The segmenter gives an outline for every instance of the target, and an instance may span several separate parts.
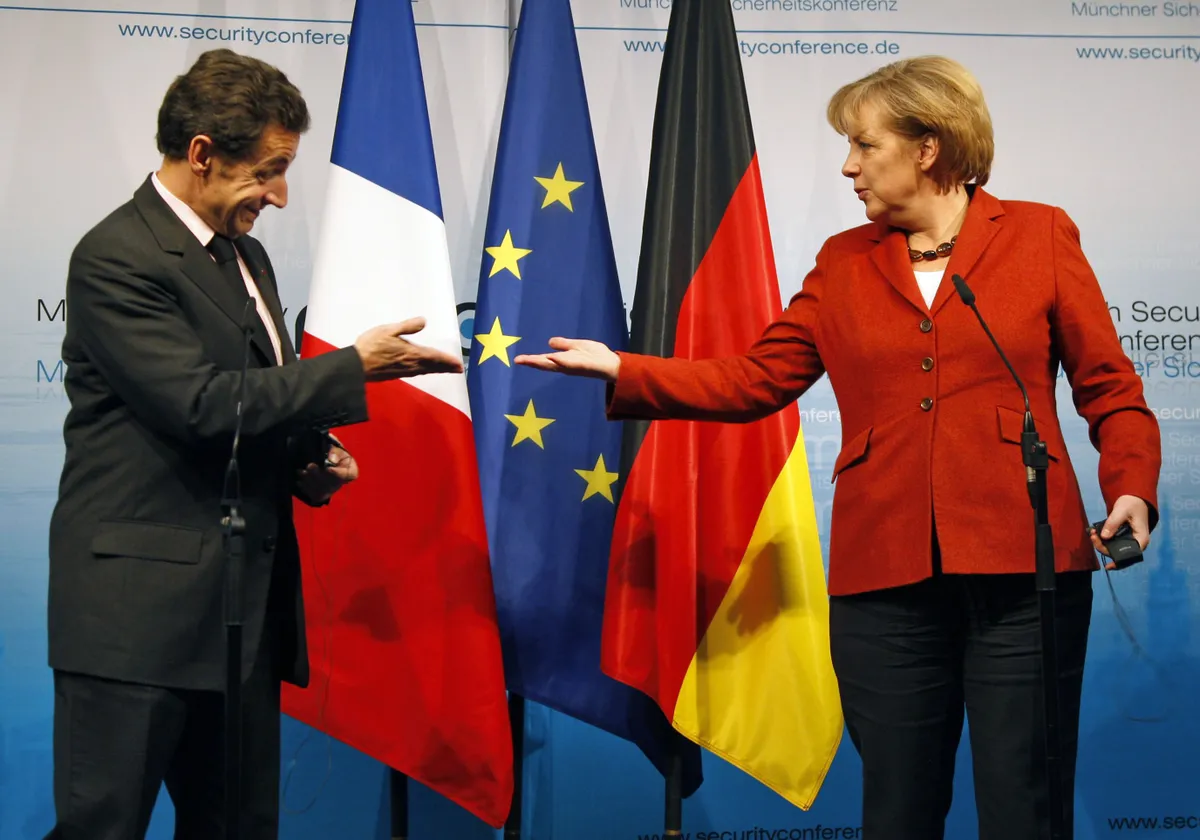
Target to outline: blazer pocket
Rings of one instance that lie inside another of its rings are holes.
[[[842,471],[866,459],[869,448],[869,442],[873,429],[872,425],[856,435],[842,447],[835,461],[831,478],[832,484]]]
[[[97,557],[120,556],[185,564],[197,564],[200,560],[203,538],[203,530],[167,524],[127,520],[110,520],[101,522],[91,541],[91,550]]]
[[[997,406],[997,414],[999,433],[1001,440],[1020,445],[1024,426],[1024,411],[1019,411],[1002,406]],[[1057,462],[1060,458],[1053,443],[1043,437],[1046,447],[1047,455],[1049,459]]]

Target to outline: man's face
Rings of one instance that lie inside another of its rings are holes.
[[[198,202],[200,214],[215,231],[231,238],[235,238],[251,230],[260,212],[268,205],[283,208],[287,202],[286,172],[297,152],[300,136],[275,125],[269,125],[248,157],[242,161],[228,161],[216,152],[211,157],[211,170],[204,179],[204,185]]]

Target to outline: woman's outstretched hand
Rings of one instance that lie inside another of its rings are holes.
[[[603,343],[591,340],[554,337],[548,343],[556,352],[540,354],[522,354],[515,357],[515,363],[547,371],[597,378],[612,382],[616,381],[620,365],[620,357]]]

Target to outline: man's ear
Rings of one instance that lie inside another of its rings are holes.
[[[193,173],[198,176],[205,176],[211,174],[215,165],[214,158],[214,143],[208,135],[198,135],[192,138],[188,148],[188,163]]]

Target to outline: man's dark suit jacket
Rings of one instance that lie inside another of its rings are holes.
[[[229,458],[244,344],[241,326],[246,298],[222,275],[212,257],[146,180],[132,198],[86,234],[71,255],[66,293],[68,320],[63,346],[64,386],[71,405],[64,425],[65,461],[50,529],[49,663],[55,669],[132,682],[178,688],[222,690],[224,655],[221,501],[224,471]],[[247,675],[258,651],[273,576],[282,678],[304,686],[308,676],[298,550],[291,512],[296,443],[315,429],[364,421],[367,415],[363,367],[353,346],[298,362],[285,327],[272,268],[262,244],[245,235],[238,242],[278,332],[285,364],[278,367],[267,333],[251,307],[252,337],[239,452],[246,533],[243,673]]]

